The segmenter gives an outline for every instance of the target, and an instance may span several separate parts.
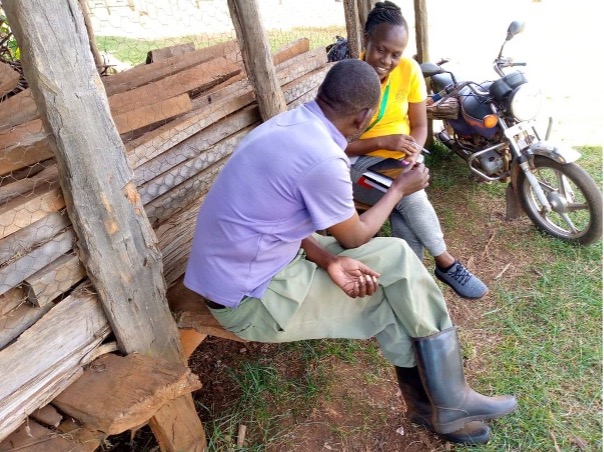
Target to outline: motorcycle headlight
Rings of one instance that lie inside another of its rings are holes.
[[[540,111],[542,100],[541,90],[537,87],[528,83],[526,83],[517,87],[510,96],[510,112],[517,121],[526,121],[534,119]]]

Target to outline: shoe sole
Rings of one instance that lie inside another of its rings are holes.
[[[452,289],[459,297],[470,300],[476,300],[480,299],[484,297],[489,293],[489,289],[487,287],[487,291],[482,295],[477,297],[471,297],[464,295],[459,292],[452,286],[442,277],[437,273],[436,272],[434,273],[437,279],[438,279]]]

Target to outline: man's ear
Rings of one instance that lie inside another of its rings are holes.
[[[374,110],[369,108],[365,108],[356,115],[354,123],[355,127],[359,132],[363,132],[368,125],[373,115]]]

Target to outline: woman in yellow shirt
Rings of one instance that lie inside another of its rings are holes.
[[[346,152],[352,161],[351,173],[354,186],[354,198],[371,206],[381,198],[383,192],[357,183],[368,167],[386,158],[404,159],[410,165],[414,164],[427,137],[426,85],[417,61],[402,55],[408,43],[408,27],[399,7],[390,1],[376,3],[368,16],[365,26],[365,52],[360,56],[375,69],[382,83],[382,94],[379,106],[367,129],[359,138],[348,145]],[[469,299],[479,299],[488,293],[487,286],[448,252],[443,233],[436,213],[424,190],[405,196],[392,212],[390,218],[392,235],[404,239],[421,260],[425,247],[435,260],[435,277],[449,285],[459,296]]]

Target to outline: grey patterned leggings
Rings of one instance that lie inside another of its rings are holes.
[[[438,217],[424,190],[403,197],[392,211],[390,218],[392,236],[404,239],[421,260],[423,256],[423,248],[427,249],[431,256],[438,256],[447,250],[443,234]],[[355,200],[371,205],[375,204],[384,193],[376,189],[362,187],[356,183],[368,167],[383,159],[379,157],[367,156],[360,156],[351,167],[351,176],[353,183],[353,192]]]

